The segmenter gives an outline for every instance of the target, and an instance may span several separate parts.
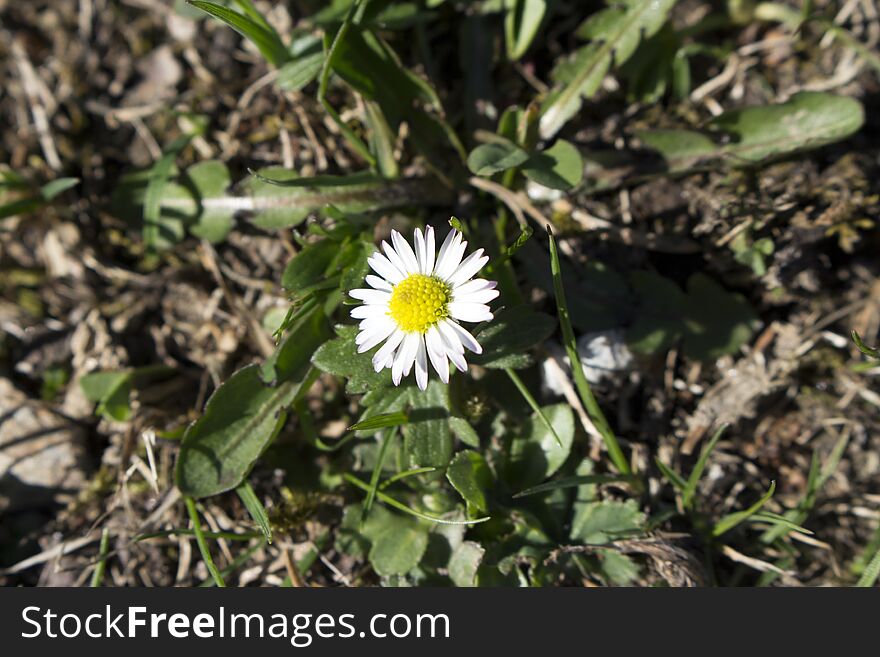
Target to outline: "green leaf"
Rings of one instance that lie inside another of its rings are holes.
[[[356,423],[346,429],[349,431],[374,431],[383,428],[405,425],[408,421],[408,416],[405,412],[399,411],[392,413],[385,413],[373,416],[365,420]]]
[[[561,441],[561,446],[553,434],[534,412],[511,441],[509,461],[505,469],[506,478],[513,489],[524,488],[535,485],[553,475],[562,465],[569,455],[574,436],[574,416],[571,407],[565,403],[542,407],[543,412]]]
[[[80,385],[84,393],[89,400],[98,404],[97,412],[108,419],[123,422],[129,419],[131,412],[129,396],[131,391],[133,370],[121,370],[119,371],[106,371],[87,374],[80,379]]]
[[[492,322],[476,335],[483,350],[481,355],[472,357],[472,362],[487,368],[503,369],[508,368],[519,369],[531,365],[531,359],[526,351],[541,343],[551,335],[555,328],[555,320],[547,314],[535,311],[529,305],[520,305],[503,311],[497,314]]]
[[[476,580],[478,570],[486,551],[480,544],[472,541],[464,541],[453,549],[448,566],[449,577],[457,587],[473,587],[477,585]]]
[[[243,481],[236,489],[237,494],[248,511],[251,517],[260,529],[267,543],[272,544],[272,531],[268,516],[263,505],[260,501],[253,489],[247,481]]]
[[[325,55],[322,51],[304,55],[286,63],[279,69],[277,81],[279,86],[286,91],[298,91],[316,79],[324,64]]]
[[[437,380],[431,380],[426,390],[422,391],[415,387],[408,387],[409,416],[410,422],[403,427],[404,443],[408,467],[428,467],[445,468],[452,457],[453,443],[448,421],[449,415],[449,407],[448,386]]]
[[[0,205],[0,219],[34,212],[53,200],[56,196],[80,183],[78,178],[61,178],[53,180],[45,184],[37,190],[33,190],[26,180],[15,174],[0,171],[0,174],[5,174],[4,179],[0,185],[0,193],[7,191],[32,191],[30,195],[23,198],[19,198]]]
[[[265,59],[272,65],[276,67],[283,65],[290,58],[290,54],[278,35],[264,19],[254,15],[255,11],[246,11],[249,15],[242,14],[221,5],[201,0],[188,0],[191,5],[220,20],[253,43]]]
[[[639,509],[635,500],[627,500],[623,502],[612,500],[606,500],[589,504],[571,529],[571,538],[589,544],[601,544],[628,537],[644,531],[645,521],[645,516]]]
[[[590,474],[586,475],[567,477],[534,486],[517,493],[512,496],[514,499],[550,491],[582,486],[586,484],[591,485],[634,481],[636,478],[631,476],[611,475],[596,475]]]
[[[370,539],[372,544],[368,556],[370,562],[377,574],[381,576],[404,575],[417,566],[425,552],[428,544],[428,529],[417,520],[382,510],[377,506],[371,513],[363,529],[363,534]]]
[[[325,274],[340,248],[339,244],[329,239],[324,239],[319,241],[303,245],[299,253],[292,257],[285,268],[281,282],[283,287],[296,295],[301,295],[309,289],[325,280]]]
[[[685,486],[682,492],[682,506],[686,509],[690,509],[696,492],[697,486],[708,462],[709,457],[714,450],[721,437],[729,425],[723,423],[716,431],[710,440],[701,451],[699,458],[689,476]]]
[[[193,235],[215,243],[224,240],[233,226],[234,209],[222,203],[216,204],[216,199],[226,199],[226,191],[230,184],[230,177],[228,169],[222,162],[214,160],[201,162],[187,169],[183,182],[184,186],[188,186],[195,196],[195,215],[190,222],[189,230]]]
[[[870,347],[865,344],[858,333],[854,330],[851,331],[851,336],[858,349],[864,354],[872,358],[880,359],[880,349]]]
[[[480,440],[479,436],[468,421],[464,418],[456,415],[451,415],[448,420],[450,428],[454,435],[465,444],[478,449],[480,446]]]
[[[655,353],[669,348],[680,335],[683,329],[682,320],[685,304],[685,295],[677,285],[669,279],[650,272],[637,272],[630,274],[630,283],[638,299],[638,313],[634,322],[627,331],[626,340],[630,349],[643,353]]]
[[[768,490],[758,501],[746,510],[729,514],[718,521],[713,528],[712,535],[718,537],[729,531],[758,512],[771,498],[775,491],[776,484],[773,480]]]
[[[314,354],[312,358],[313,364],[324,372],[346,379],[346,390],[348,394],[357,394],[375,390],[391,385],[391,376],[389,368],[377,373],[373,370],[370,353],[358,354],[355,339],[359,329],[354,325],[337,325],[336,330],[337,337],[323,344]],[[389,409],[390,412],[401,409]],[[402,387],[397,391],[404,391]]]
[[[496,173],[519,166],[526,162],[530,158],[526,152],[511,142],[498,138],[498,141],[479,145],[470,153],[467,160],[468,168],[475,174],[479,176],[488,177]]]
[[[785,103],[760,107],[753,107],[726,112],[712,120],[710,127],[732,137],[732,142],[722,148],[723,154],[736,163],[754,163],[800,151],[817,148],[843,139],[853,134],[861,128],[864,122],[864,111],[862,105],[854,98],[814,92],[803,92],[793,96]]]
[[[260,365],[250,365],[238,371],[216,390],[209,400],[202,416],[188,428],[183,437],[176,470],[176,484],[185,495],[200,498],[224,492],[240,485],[256,461],[284,424],[288,407],[298,398],[306,393],[308,387],[302,384],[312,380],[308,375],[309,358],[325,339],[323,321],[303,321],[288,337],[289,346],[282,358],[277,359],[275,385],[266,385],[262,378]]]
[[[864,122],[864,110],[861,104],[853,98],[818,92],[803,92],[794,95],[783,104],[751,107],[726,112],[708,123],[709,134],[680,129],[643,131],[636,134],[647,147],[657,151],[664,159],[667,172],[674,174],[724,163],[733,166],[753,166],[769,160],[816,148],[845,139],[859,130]]]
[[[552,147],[538,154],[531,156],[523,166],[523,172],[526,177],[539,184],[550,188],[564,191],[575,187],[582,181],[584,169],[583,160],[577,148],[567,141],[559,139]]]
[[[752,337],[757,316],[743,295],[728,292],[714,281],[701,273],[695,273],[688,281],[688,293],[685,305],[684,350],[688,357],[705,361],[717,359],[721,356],[734,353]]]
[[[557,66],[554,76],[561,85],[551,96],[544,108],[540,122],[541,138],[548,139],[557,133],[562,126],[580,110],[582,98],[590,98],[599,90],[602,80],[613,64],[619,66],[628,60],[638,46],[641,39],[652,36],[662,27],[676,0],[619,0],[615,5],[593,15],[578,29],[577,35],[592,42],[575,53],[572,60]]]
[[[478,452],[471,450],[464,450],[455,455],[449,465],[446,475],[449,482],[468,504],[483,513],[489,511],[485,491],[492,487],[493,479],[492,474],[484,458]]]
[[[368,171],[341,176],[325,175],[308,178],[299,178],[296,172],[278,167],[270,167],[251,172],[252,177],[245,182],[244,187],[251,195],[249,206],[254,212],[253,224],[266,229],[278,229],[298,225],[311,213],[331,206],[345,214],[357,214],[409,205],[441,204],[449,201],[449,191],[433,179],[421,178],[386,180]]]
[[[612,550],[604,550],[600,557],[600,570],[604,577],[611,583],[618,586],[629,586],[639,577],[639,565],[628,556]]]
[[[515,61],[520,59],[525,53],[533,41],[543,20],[546,9],[546,0],[505,0],[507,11],[505,18],[505,40],[508,60]]]

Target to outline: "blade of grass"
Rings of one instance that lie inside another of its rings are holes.
[[[367,495],[364,501],[361,518],[362,523],[365,520],[370,510],[378,490],[379,481],[382,469],[387,452],[389,446],[396,434],[396,430],[391,430],[383,433],[375,465],[372,472]]]
[[[758,512],[763,506],[771,498],[775,491],[776,485],[775,481],[772,481],[769,490],[754,504],[746,510],[730,514],[721,519],[715,526],[712,533],[713,537],[718,537],[729,531]]]
[[[685,489],[688,483],[676,472],[669,466],[662,462],[659,458],[655,458],[655,463],[663,476],[677,489],[680,491]]]
[[[343,120],[327,99],[327,91],[334,60],[337,50],[350,29],[356,13],[361,16],[366,5],[365,0],[360,0],[353,3],[341,26],[326,49],[326,55],[319,79],[318,100],[340,129],[350,144],[371,167],[375,167],[376,163],[375,159],[365,144]],[[325,47],[327,44],[327,38],[325,34]]]
[[[104,576],[107,556],[109,552],[109,529],[105,526],[102,531],[99,549],[99,556],[91,579],[90,586],[94,588],[100,587]]]
[[[764,511],[759,511],[747,520],[752,523],[764,523],[776,526],[783,526],[795,532],[811,536],[813,532],[792,522],[784,516],[770,512]]]
[[[433,472],[437,470],[437,467],[423,467],[407,470],[396,474],[390,477],[381,483],[378,490],[384,490],[394,483],[408,477]]]
[[[236,557],[230,564],[221,571],[221,577],[227,577],[230,575],[248,560],[252,554],[262,547],[259,543],[250,547],[241,554]],[[217,586],[216,581],[210,579],[202,582],[199,586],[201,588],[207,588]]]
[[[686,509],[690,509],[695,495],[697,486],[707,464],[709,457],[723,434],[729,425],[724,423],[718,429],[709,442],[705,446],[700,455],[690,475],[682,492],[682,506]]]
[[[581,361],[577,351],[576,343],[562,281],[560,263],[555,238],[549,225],[547,229],[550,243],[551,269],[559,319],[566,351],[570,362],[575,384],[588,415],[602,437],[611,459],[620,473],[627,475],[632,474],[630,466],[619,444],[593,394],[585,375]]]
[[[408,414],[400,410],[400,412],[388,413],[377,415],[347,427],[347,431],[359,431],[374,430],[383,428],[400,426],[408,423]]]
[[[872,587],[880,575],[880,549],[878,549],[869,563],[856,585],[858,587]]]
[[[265,59],[273,66],[277,68],[290,60],[291,56],[275,30],[260,16],[260,20],[256,20],[248,15],[242,14],[226,7],[202,0],[187,0],[189,4],[218,19],[253,43]]]
[[[225,587],[225,583],[211,556],[208,545],[201,527],[200,520],[194,499],[190,497],[185,497],[184,499],[191,521],[193,524],[193,529],[201,555],[214,581],[218,587]]]
[[[485,522],[491,519],[489,516],[473,519],[459,521],[455,520],[449,520],[428,514],[412,509],[394,498],[381,491],[377,491],[376,496],[379,500],[390,506],[403,512],[421,519],[440,524],[453,525],[470,525]],[[369,491],[369,484],[348,473],[344,473],[343,479],[364,491]]]
[[[560,447],[562,447],[562,442],[560,438],[552,425],[541,409],[537,402],[523,382],[513,369],[509,368],[505,368],[505,372],[514,384],[520,393],[553,436]]]
[[[555,481],[547,482],[525,489],[513,495],[512,498],[516,499],[552,490],[571,488],[586,484],[629,483],[637,481],[637,477],[631,476],[599,475],[584,475],[564,478]]]
[[[260,529],[268,544],[272,544],[272,531],[268,516],[263,505],[260,501],[255,492],[248,482],[244,481],[235,490],[244,505],[254,521]]]
[[[856,345],[863,354],[876,359],[880,359],[880,349],[870,347],[865,344],[858,333],[854,329],[851,333],[852,338]]]

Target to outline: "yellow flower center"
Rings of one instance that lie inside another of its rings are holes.
[[[451,291],[448,285],[437,277],[420,274],[412,274],[394,286],[389,304],[389,313],[400,329],[406,332],[418,332],[424,334],[430,327],[448,316],[448,305],[451,299]]]

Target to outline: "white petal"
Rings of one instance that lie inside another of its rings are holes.
[[[385,306],[373,304],[368,304],[366,305],[361,305],[354,308],[350,313],[350,317],[357,319],[365,319],[373,317],[380,317],[385,316],[387,309]]]
[[[456,295],[482,291],[488,289],[495,289],[498,282],[484,279],[474,279],[458,285],[454,287],[454,294]]]
[[[483,304],[458,302],[449,303],[448,309],[450,314],[453,318],[461,321],[474,322],[479,322],[492,320],[493,316],[488,306]]]
[[[404,237],[396,230],[391,231],[392,242],[396,251],[407,267],[406,272],[408,274],[418,273],[420,271],[418,261],[411,247]]]
[[[350,297],[361,300],[368,304],[386,304],[390,301],[391,295],[390,293],[385,291],[360,288],[362,289],[354,289],[349,292]]]
[[[464,372],[467,368],[467,364],[463,355],[464,348],[457,334],[451,327],[454,324],[445,320],[437,325],[445,347],[447,356],[460,371]]]
[[[488,256],[483,256],[483,249],[478,249],[464,260],[457,268],[455,272],[449,277],[450,284],[457,285],[465,282],[477,273],[489,260]]]
[[[453,301],[456,302],[470,304],[486,304],[499,296],[500,292],[494,289],[488,289],[486,290],[472,292],[465,294],[460,294],[457,290],[453,295]]]
[[[427,352],[431,362],[441,381],[448,384],[449,376],[449,365],[446,353],[446,348],[444,344],[443,339],[436,326],[432,326],[428,330],[425,337]]]
[[[380,372],[383,368],[389,367],[395,354],[395,351],[401,343],[406,335],[403,331],[396,329],[391,335],[384,345],[374,355],[372,361],[375,372]]]
[[[453,273],[460,262],[467,244],[466,242],[462,242],[462,235],[457,231],[452,230],[440,250],[434,270],[434,274],[442,279],[446,279]]]
[[[373,288],[379,290],[390,292],[393,290],[392,285],[382,278],[371,274],[370,274],[365,277],[365,282]]]
[[[413,332],[411,333],[406,333],[403,342],[395,356],[392,368],[392,379],[395,385],[399,385],[402,377],[411,370],[415,359],[421,337],[419,333]]]
[[[458,335],[452,327],[454,323],[446,320],[440,322],[436,325],[449,351],[454,351],[455,353],[462,354],[464,353],[464,347]]]
[[[360,321],[359,326],[359,330],[362,332],[367,331],[371,331],[382,326],[384,326],[390,323],[396,327],[396,322],[395,324],[387,314],[380,316],[374,316]]]
[[[482,348],[474,337],[465,329],[456,323],[448,320],[444,320],[455,333],[465,347],[477,354],[482,354]]]
[[[420,335],[418,343],[418,349],[415,361],[415,375],[417,384],[420,389],[424,391],[427,388],[428,378],[427,359],[426,346],[424,337]]]
[[[436,261],[434,269],[435,276],[440,267],[440,266],[449,250],[457,241],[458,232],[454,229],[449,231],[440,248]]]
[[[381,245],[385,255],[396,268],[406,276],[408,273],[408,269],[407,265],[393,246],[386,241],[383,240]]]
[[[425,239],[426,243],[425,248],[426,257],[425,266],[425,273],[430,276],[433,272],[436,254],[434,228],[428,225],[425,230]]]
[[[427,273],[425,267],[427,258],[426,253],[426,246],[423,234],[420,228],[416,228],[414,232],[414,247],[415,253],[419,266],[419,271],[423,274]]]
[[[384,256],[380,253],[376,252],[367,260],[370,267],[386,280],[393,285],[399,282],[405,278],[405,274],[396,267]]]
[[[363,353],[368,351],[390,336],[396,329],[396,327],[393,322],[389,322],[389,325],[377,328],[369,332],[364,331],[359,334],[356,339],[358,346],[357,353]],[[359,338],[362,341],[358,342]]]

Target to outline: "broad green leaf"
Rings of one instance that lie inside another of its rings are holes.
[[[455,455],[449,465],[446,475],[449,482],[469,505],[483,513],[488,512],[488,504],[485,491],[492,487],[493,479],[492,474],[484,458],[478,452],[471,450],[464,450]]]
[[[217,199],[225,199],[226,191],[230,184],[230,177],[228,169],[222,162],[214,160],[201,162],[187,169],[183,182],[195,195],[195,216],[190,223],[189,230],[194,235],[215,243],[224,240],[233,226],[234,210],[222,203],[215,204]]]
[[[601,544],[628,537],[640,533],[644,530],[646,520],[644,515],[639,509],[636,500],[627,500],[623,502],[612,500],[605,500],[592,503],[586,507],[576,523],[571,526],[571,539],[590,544]]]
[[[521,305],[503,311],[497,314],[491,323],[475,335],[483,350],[482,355],[471,357],[471,361],[484,367],[501,369],[508,368],[516,369],[526,367],[532,363],[527,351],[541,343],[550,336],[555,328],[555,320],[547,314],[535,311],[529,305]]]
[[[578,30],[577,36],[592,41],[576,53],[572,61],[565,62],[554,71],[554,76],[561,85],[550,97],[544,108],[540,122],[541,138],[548,139],[557,133],[562,126],[580,110],[582,98],[590,98],[597,92],[604,77],[613,64],[619,66],[628,60],[638,46],[641,39],[652,36],[662,27],[676,0],[620,0],[612,6],[591,16]]]
[[[864,122],[864,108],[855,98],[816,92],[801,92],[781,104],[751,107],[725,112],[708,123],[708,134],[686,130],[661,130],[643,131],[636,134],[644,144],[662,155],[668,173],[682,173],[693,169],[725,163],[731,166],[752,166],[769,160],[820,147],[847,138],[859,130]]]
[[[338,243],[327,238],[319,241],[303,245],[299,253],[293,256],[287,265],[282,276],[282,286],[287,290],[297,295],[301,295],[310,288],[325,280],[325,274],[340,247]]]
[[[298,225],[312,212],[331,206],[346,214],[357,214],[409,205],[442,204],[449,200],[449,191],[436,180],[425,178],[386,180],[368,171],[341,176],[326,175],[309,178],[299,178],[295,172],[278,167],[269,167],[253,173],[253,177],[246,181],[245,186],[251,197],[243,206],[255,213],[253,223],[265,229],[277,229]]]
[[[291,56],[278,35],[265,20],[253,11],[245,10],[247,14],[242,14],[224,6],[202,0],[189,0],[189,4],[220,20],[253,43],[267,62],[276,67],[283,65]]]
[[[409,423],[403,427],[405,451],[408,460],[407,467],[428,467],[445,468],[452,457],[453,443],[448,420],[449,416],[449,405],[448,386],[437,380],[431,380],[426,390],[422,391],[413,386],[409,388]]]
[[[128,420],[131,413],[130,398],[133,370],[128,370],[96,372],[83,376],[80,380],[80,385],[84,393],[89,400],[98,404],[97,412],[109,419],[122,422]]]
[[[464,418],[456,415],[449,416],[449,426],[455,436],[465,444],[478,449],[480,446],[480,440],[479,436],[468,421]]]
[[[722,153],[735,163],[754,163],[795,152],[816,148],[844,139],[859,130],[864,122],[864,111],[862,105],[854,98],[814,92],[803,92],[793,96],[786,103],[760,107],[753,107],[727,112],[717,117],[710,123],[710,127],[732,137],[732,141],[723,147]]]
[[[391,385],[391,376],[389,368],[376,373],[372,366],[370,353],[358,354],[355,339],[359,328],[354,325],[337,325],[336,330],[337,337],[323,344],[314,354],[312,358],[313,364],[324,372],[347,379],[346,390],[348,394],[358,394]],[[379,412],[392,412],[399,409],[390,409]]]
[[[681,334],[685,302],[685,295],[677,285],[669,279],[648,271],[635,271],[630,276],[630,282],[637,298],[637,312],[635,320],[628,330],[626,336],[627,345],[635,351],[643,353],[655,353],[669,348]]]
[[[640,570],[638,564],[628,556],[612,550],[605,550],[599,555],[600,561],[600,569],[605,578],[611,583],[618,586],[626,586],[630,585],[638,578]]]
[[[536,485],[554,474],[562,465],[568,457],[574,437],[574,416],[571,407],[565,403],[542,407],[543,412],[558,436],[562,444],[558,443],[554,435],[535,413],[531,415],[514,437],[511,443],[509,461],[505,469],[506,478],[511,486],[516,490]]]
[[[485,549],[480,544],[473,541],[464,541],[454,548],[448,566],[449,577],[457,587],[472,587],[477,585],[476,578],[478,569],[485,553]]]
[[[757,317],[746,299],[741,295],[727,291],[711,279],[701,273],[695,273],[688,281],[688,293],[685,305],[684,351],[689,357],[705,361],[717,359],[721,356],[734,353],[751,338]]]
[[[468,156],[467,163],[470,170],[476,175],[486,177],[521,165],[529,159],[528,154],[516,145],[499,138],[499,140],[477,146]]]
[[[515,61],[523,56],[533,41],[543,20],[547,5],[546,0],[505,0],[507,12],[505,16],[505,40],[508,60]]]
[[[425,552],[428,544],[428,528],[422,523],[415,519],[390,512],[379,507],[374,507],[361,531],[372,543],[369,553],[369,560],[377,574],[381,576],[404,575],[417,566]]]
[[[583,161],[579,152],[570,142],[560,139],[551,148],[530,157],[525,163],[522,168],[524,175],[535,182],[546,187],[559,190],[568,190],[578,185],[582,181],[584,169]]]
[[[316,321],[304,321],[287,337],[284,357],[277,359],[275,369],[276,379],[273,386],[264,383],[260,366],[250,365],[238,371],[216,390],[209,400],[202,416],[187,429],[182,440],[176,471],[176,484],[185,495],[198,498],[214,495],[234,488],[241,484],[256,460],[278,433],[286,418],[287,408],[300,396],[308,391],[303,382],[308,380],[309,358],[325,339],[322,324]]]

